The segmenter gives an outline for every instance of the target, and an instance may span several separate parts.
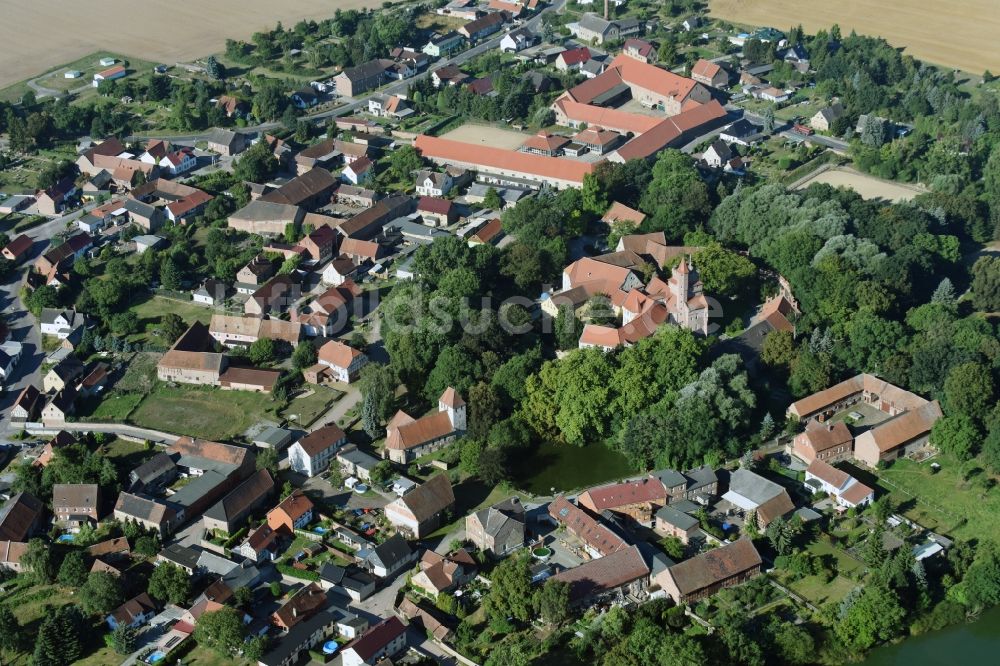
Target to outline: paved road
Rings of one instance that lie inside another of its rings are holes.
[[[39,385],[41,381],[40,368],[44,357],[39,329],[34,318],[21,303],[20,294],[24,273],[29,270],[32,262],[47,248],[52,237],[65,229],[71,223],[97,204],[90,204],[82,209],[52,219],[24,233],[35,241],[21,269],[10,275],[0,287],[0,306],[11,332],[11,339],[21,342],[23,346],[22,358],[12,373],[10,381],[6,383],[5,392],[0,398],[0,437],[9,437],[16,429],[12,428],[9,419],[10,408],[23,388],[29,384]]]

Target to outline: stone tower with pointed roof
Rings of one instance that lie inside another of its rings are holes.
[[[458,392],[452,387],[448,387],[442,394],[439,400],[439,411],[446,412],[453,427],[456,431],[464,431],[466,428],[466,404]]]
[[[702,335],[707,335],[708,323],[708,303],[703,293],[702,284],[697,272],[692,266],[688,257],[684,257],[674,269],[668,283],[670,295],[670,299],[667,305],[672,319],[679,325]]]

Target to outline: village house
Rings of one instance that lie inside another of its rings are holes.
[[[34,272],[43,275],[48,275],[55,269],[65,270],[72,266],[73,262],[82,256],[93,247],[93,238],[88,234],[84,232],[72,235],[61,244],[49,248],[36,260],[33,266]]]
[[[820,492],[826,493],[835,500],[838,505],[848,508],[852,508],[865,505],[874,501],[874,490],[862,483],[846,472],[838,469],[821,460],[814,460],[806,470],[803,484],[808,492],[813,494]]]
[[[256,203],[269,203],[300,207],[304,209],[314,209],[322,207],[330,203],[334,192],[338,186],[338,180],[327,169],[315,167],[305,173],[294,178],[275,190],[263,195]],[[294,222],[298,224],[301,218]],[[279,233],[285,232],[283,228]]]
[[[401,571],[407,568],[417,560],[417,552],[412,549],[406,540],[399,534],[394,534],[382,543],[376,545],[370,549],[364,559],[364,565],[371,574],[378,578],[383,579],[391,578]]]
[[[288,456],[290,468],[295,471],[310,477],[316,476],[327,469],[334,458],[337,450],[347,442],[346,433],[335,424],[329,424],[310,433],[290,446],[288,450]]]
[[[468,515],[465,519],[466,538],[470,541],[481,551],[492,554],[496,557],[503,557],[524,546],[525,538],[525,513],[523,505],[517,497],[513,497]]]
[[[796,508],[786,490],[781,486],[745,468],[740,468],[730,475],[729,489],[721,498],[747,514],[754,513],[758,526],[763,529],[776,519],[791,513]]]
[[[221,305],[225,302],[229,289],[227,283],[211,278],[207,278],[196,290],[192,291],[192,301],[198,303],[211,306]]]
[[[246,135],[236,132],[219,128],[213,128],[206,139],[208,150],[224,156],[234,156],[244,151],[248,146]]]
[[[287,632],[298,623],[307,619],[328,605],[327,595],[317,583],[313,582],[301,587],[278,609],[271,616],[273,624],[282,632]]]
[[[735,144],[748,147],[758,142],[762,138],[761,128],[753,124],[744,118],[737,121],[729,125],[723,129],[719,136],[720,139],[728,144]]]
[[[20,393],[11,408],[10,417],[12,422],[17,423],[22,423],[36,419],[44,404],[44,399],[43,395],[34,385],[28,384]]]
[[[304,149],[295,155],[295,162],[297,175],[302,175],[317,167],[328,169],[335,167],[340,163],[342,156],[336,145],[338,141],[332,137]]]
[[[446,172],[436,172],[422,170],[416,173],[415,182],[416,193],[421,196],[443,197],[452,189],[453,185],[452,177]]]
[[[654,577],[654,582],[677,604],[691,603],[712,595],[724,588],[741,584],[759,575],[761,571],[762,560],[751,540],[744,538],[697,555],[665,569]]]
[[[656,512],[654,518],[654,531],[664,536],[677,538],[686,546],[700,531],[700,524],[698,519],[691,515],[670,505],[659,508]]]
[[[323,282],[335,286],[340,286],[357,275],[358,267],[351,259],[345,256],[341,256],[331,260],[324,269],[322,275]]]
[[[0,509],[0,541],[26,542],[43,527],[43,519],[45,508],[41,501],[29,493],[19,492],[11,497]]]
[[[593,558],[601,558],[628,547],[624,539],[585,510],[573,504],[561,494],[549,504],[548,515],[556,524],[563,525],[569,533],[579,540],[588,554]]]
[[[0,542],[0,568],[6,569],[15,573],[21,573],[24,569],[21,563],[21,559],[28,549],[28,544],[24,542],[20,542],[5,540]]]
[[[570,585],[570,603],[575,606],[589,606],[610,596],[620,594],[636,598],[645,591],[649,583],[650,569],[637,546],[629,546],[601,558],[591,560],[557,574],[551,579]]]
[[[837,413],[857,404],[868,405],[891,416],[895,416],[928,404],[927,400],[913,393],[895,386],[871,374],[862,373],[828,388],[794,402],[787,408],[787,416],[802,421],[813,419],[823,422]]]
[[[244,304],[244,312],[248,315],[260,316],[283,313],[301,297],[301,286],[289,275],[277,275],[258,288]]]
[[[458,50],[462,45],[465,39],[462,35],[455,31],[451,31],[444,34],[431,36],[427,44],[422,47],[422,52],[428,55],[436,58],[448,55]]]
[[[40,190],[35,193],[36,207],[38,213],[43,215],[52,216],[59,214],[66,206],[69,201],[76,192],[76,187],[73,178],[67,176],[44,190]]]
[[[559,54],[555,61],[555,66],[557,70],[564,72],[579,71],[583,64],[591,59],[591,53],[587,47],[581,47],[573,49],[569,49]]]
[[[427,594],[431,599],[436,599],[439,594],[451,592],[467,583],[475,577],[478,567],[474,559],[463,547],[454,552],[446,555],[441,555],[431,550],[425,551],[418,564],[419,570],[410,580],[411,585]]]
[[[650,42],[636,38],[631,38],[626,40],[623,46],[623,54],[647,64],[655,64],[659,58],[655,47]]]
[[[724,141],[718,140],[714,140],[710,145],[702,154],[702,160],[707,167],[711,168],[720,169],[729,167],[735,160],[739,161],[739,155],[732,150]]]
[[[215,343],[208,329],[202,323],[195,321],[191,326],[172,346],[161,358],[157,365],[157,377],[162,381],[215,386],[219,385],[221,375],[226,366],[226,356],[215,351]]]
[[[276,268],[275,263],[264,254],[260,254],[255,257],[245,266],[237,272],[236,280],[239,285],[245,285],[253,288],[248,290],[243,289],[239,290],[250,295],[257,287],[263,284],[274,275]]]
[[[227,224],[229,228],[250,233],[264,235],[281,235],[289,225],[298,226],[305,215],[305,211],[302,207],[281,202],[276,203],[266,199],[274,191],[255,200],[251,200],[247,205],[233,213],[227,219]]]
[[[74,406],[76,395],[76,388],[68,387],[55,393],[48,401],[41,413],[42,422],[48,425],[55,425],[65,423],[68,417],[74,413]]]
[[[732,73],[722,64],[703,59],[699,59],[691,68],[691,78],[695,81],[709,87],[718,89],[727,88],[732,78]]]
[[[293,535],[296,529],[304,528],[313,520],[314,504],[299,490],[297,490],[279,503],[276,507],[267,513],[266,517],[268,526],[276,532],[280,532],[288,536]]]
[[[305,652],[317,650],[332,635],[342,632],[341,625],[337,623],[341,612],[337,609],[330,608],[318,611],[309,618],[296,624],[257,662],[257,666],[291,666],[299,661],[301,656]]]
[[[386,82],[386,72],[393,64],[393,60],[383,59],[375,59],[357,66],[345,68],[341,73],[334,77],[335,86],[338,94],[347,97],[353,97],[379,87]]]
[[[274,491],[275,485],[270,473],[265,469],[260,469],[226,495],[217,503],[209,508],[202,516],[203,524],[207,530],[214,530],[230,534],[236,532],[244,521],[267,501]]]
[[[374,164],[370,158],[362,157],[351,162],[345,166],[341,173],[341,179],[345,182],[357,186],[366,184],[374,174]]]
[[[641,524],[650,524],[657,509],[668,504],[668,495],[664,484],[656,477],[648,477],[643,479],[588,489],[578,497],[577,504],[598,516],[605,510],[624,515]]]
[[[425,196],[420,198],[417,207],[417,212],[420,214],[424,224],[433,227],[442,227],[449,226],[454,223],[460,218],[456,207],[452,201],[442,198]]]
[[[368,363],[368,357],[364,353],[336,340],[330,340],[319,349],[317,355],[318,364],[326,368],[325,372],[331,376],[334,381],[345,383],[349,383],[357,379],[361,370]]]
[[[360,602],[368,598],[374,593],[376,585],[376,578],[356,565],[350,565],[344,567],[328,562],[322,566],[319,572],[320,579],[319,583],[324,590],[333,591],[339,594],[347,595],[354,602]],[[349,638],[355,637],[345,634]]]
[[[836,102],[822,109],[811,117],[809,123],[812,128],[817,131],[830,132],[834,123],[845,114],[845,110],[843,106],[840,102]]]
[[[792,452],[798,457],[807,463],[811,463],[815,460],[820,460],[831,464],[850,459],[853,454],[853,444],[854,438],[849,428],[845,422],[841,421],[822,423],[815,421],[808,421],[805,431],[796,435],[793,441]]]
[[[943,416],[939,403],[935,400],[893,417],[876,425],[858,436],[854,443],[854,459],[874,469],[881,462],[896,460],[928,445],[934,445],[930,437],[933,424]]]
[[[173,508],[155,500],[127,492],[120,493],[113,512],[114,518],[121,522],[128,521],[135,521],[147,529],[154,530],[161,538],[165,538],[174,531],[181,521]]]
[[[76,382],[85,372],[85,366],[75,355],[68,355],[61,361],[51,368],[43,377],[43,391],[47,393],[60,391],[68,387],[75,388]]]
[[[277,553],[279,545],[279,534],[268,525],[264,524],[251,531],[245,539],[235,548],[233,552],[258,564],[267,561],[274,561],[277,557]]]
[[[64,527],[73,530],[78,529],[85,524],[96,524],[99,519],[99,487],[95,484],[54,484],[53,489],[52,505],[55,521]]]
[[[7,244],[2,251],[3,256],[8,260],[19,264],[22,259],[26,258],[34,243],[33,239],[25,234],[21,234]]]
[[[538,42],[538,37],[525,27],[508,32],[501,40],[500,45],[501,52],[510,53],[515,53],[534,45]]]
[[[156,615],[157,607],[149,595],[144,592],[125,602],[109,615],[107,616],[106,621],[109,627],[114,630],[121,626],[135,628],[139,627],[147,623]]]
[[[65,430],[60,430],[44,446],[41,453],[38,457],[32,464],[37,467],[45,467],[49,465],[54,457],[55,451],[77,443],[78,441],[75,437]]]
[[[457,30],[458,34],[473,43],[475,43],[481,39],[499,31],[510,18],[509,14],[501,11],[489,14],[469,22],[464,25]]]
[[[395,656],[407,647],[407,639],[406,626],[394,615],[374,625],[358,638],[347,645],[343,650],[341,657],[343,666],[373,666]]]
[[[415,419],[402,410],[397,412],[387,426],[386,444],[382,455],[399,464],[405,464],[413,459],[437,450],[454,441],[458,435],[466,429],[466,403],[454,388],[448,387],[439,398],[438,411]]]
[[[388,521],[400,531],[416,539],[421,538],[434,531],[445,521],[444,516],[454,510],[455,497],[447,474],[437,474],[406,495],[386,505],[385,514]]]

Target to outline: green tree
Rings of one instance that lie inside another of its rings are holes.
[[[388,460],[381,460],[375,465],[370,474],[372,482],[377,485],[382,485],[389,481],[395,474],[394,470],[391,464]]]
[[[122,588],[118,577],[105,571],[96,571],[88,574],[86,581],[79,591],[80,600],[83,607],[88,613],[106,615],[123,603],[124,599]]]
[[[52,583],[56,579],[57,570],[51,549],[45,542],[37,538],[33,538],[28,543],[28,547],[21,559],[21,565],[27,578],[35,585],[44,585]]]
[[[977,422],[982,422],[991,408],[996,404],[996,389],[990,370],[982,364],[975,362],[970,362],[955,366],[949,372],[944,384],[944,405],[949,414],[959,413],[967,415]]]
[[[790,331],[773,330],[765,336],[761,352],[761,358],[764,363],[772,367],[789,367],[795,358],[795,350],[794,337]]]
[[[485,208],[498,211],[503,208],[503,201],[495,187],[490,186],[488,189],[484,197],[483,204]]]
[[[270,638],[266,636],[255,636],[245,643],[243,650],[243,657],[252,663],[258,663],[270,648]]]
[[[558,314],[554,324],[554,330],[557,347],[561,350],[569,350],[577,348],[580,336],[583,330],[583,324],[574,314],[572,306],[567,305],[559,308]]]
[[[21,625],[12,611],[8,606],[0,606],[0,650],[7,652],[17,652],[21,647],[24,636]]]
[[[684,233],[698,228],[711,212],[711,198],[707,187],[689,157],[679,150],[669,149],[660,152],[652,171],[652,179],[642,196],[640,208],[654,213],[643,222],[644,231],[664,231],[669,239],[682,238]]]
[[[361,370],[359,386],[362,395],[366,400],[370,395],[375,405],[375,413],[379,422],[386,423],[394,414],[396,407],[395,393],[397,382],[391,367],[381,364],[369,363]]]
[[[724,248],[719,243],[712,243],[693,255],[692,260],[703,283],[705,291],[710,294],[719,294],[729,296],[733,296],[743,292],[747,289],[751,280],[756,274],[756,267],[749,259],[742,255]]]
[[[257,470],[266,469],[273,477],[277,477],[278,471],[278,454],[276,450],[272,448],[258,449],[256,457],[256,466]]]
[[[276,351],[274,340],[267,338],[259,338],[252,343],[249,349],[249,360],[255,365],[260,365],[272,362],[274,360]]]
[[[163,339],[169,343],[173,343],[186,331],[188,327],[180,316],[175,313],[169,312],[164,314],[160,321],[160,334]]]
[[[607,194],[601,182],[594,173],[587,173],[584,177],[581,192],[583,209],[596,215],[603,215],[610,205]]]
[[[89,569],[86,564],[84,556],[81,551],[75,550],[67,553],[64,558],[60,566],[57,578],[60,584],[73,587],[80,587],[87,581]]]
[[[956,413],[938,419],[932,427],[930,440],[933,445],[963,461],[970,459],[975,453],[976,445],[981,436],[972,418],[962,413]]]
[[[484,609],[489,620],[512,618],[521,622],[528,622],[534,616],[533,599],[528,561],[527,557],[509,557],[501,562],[493,571],[489,591],[484,600]]]
[[[190,580],[185,570],[170,563],[163,563],[156,567],[150,577],[147,590],[150,595],[161,601],[177,604],[184,603],[190,594]]]
[[[404,181],[409,182],[411,178],[411,174],[419,170],[422,166],[422,160],[419,153],[413,146],[406,145],[392,152],[389,159],[389,172],[396,181]]]
[[[233,171],[234,176],[241,181],[260,183],[264,182],[276,173],[278,166],[278,161],[274,156],[272,150],[268,147],[267,142],[261,141],[247,149],[236,162]]]
[[[852,651],[861,652],[881,641],[889,640],[900,632],[906,612],[900,604],[896,593],[884,586],[878,585],[868,585],[849,606],[841,619],[835,627],[835,632],[840,641]]]
[[[112,646],[115,652],[120,655],[128,655],[135,651],[138,632],[135,628],[123,624],[116,627],[111,635]]]
[[[235,656],[243,645],[246,631],[239,613],[235,609],[227,607],[216,611],[206,612],[201,616],[195,629],[195,637],[198,643],[206,646],[226,657]]]
[[[549,579],[536,592],[536,605],[542,618],[549,624],[560,624],[569,619],[571,610],[570,599],[570,585],[564,582]]]
[[[315,345],[310,341],[306,340],[299,343],[293,352],[292,357],[292,363],[293,367],[299,370],[310,367],[317,362],[317,351]]]

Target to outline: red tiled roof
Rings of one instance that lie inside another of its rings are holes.
[[[713,100],[705,104],[694,107],[670,118],[666,118],[641,136],[632,140],[617,150],[619,156],[624,160],[645,158],[668,146],[682,137],[687,132],[703,125],[726,118],[727,113],[718,101]]]
[[[530,154],[487,146],[466,143],[449,139],[419,135],[413,144],[425,158],[446,160],[454,164],[489,167],[495,169],[578,183],[582,183],[585,175],[592,172],[596,164]]]
[[[628,547],[622,538],[603,525],[585,511],[569,502],[565,497],[561,495],[550,503],[548,511],[553,518],[565,526],[569,531],[603,556],[605,556]]]
[[[651,502],[666,502],[667,496],[667,491],[662,482],[657,479],[646,478],[640,480],[608,485],[587,490],[579,497],[578,502],[598,512],[608,509],[612,509],[631,504]]]
[[[579,47],[577,48],[564,51],[559,56],[567,66],[570,66],[588,61],[591,56],[589,49],[586,47]]]
[[[333,424],[329,424],[310,433],[297,442],[310,456],[315,456],[342,441],[346,438],[344,431],[338,426]]]
[[[391,616],[372,627],[354,641],[346,646],[345,650],[351,650],[365,663],[369,663],[372,657],[406,631],[406,627],[396,616]]]
[[[427,212],[440,215],[446,215],[450,214],[453,208],[453,203],[449,200],[437,197],[424,196],[419,199],[417,208],[418,212]]]

